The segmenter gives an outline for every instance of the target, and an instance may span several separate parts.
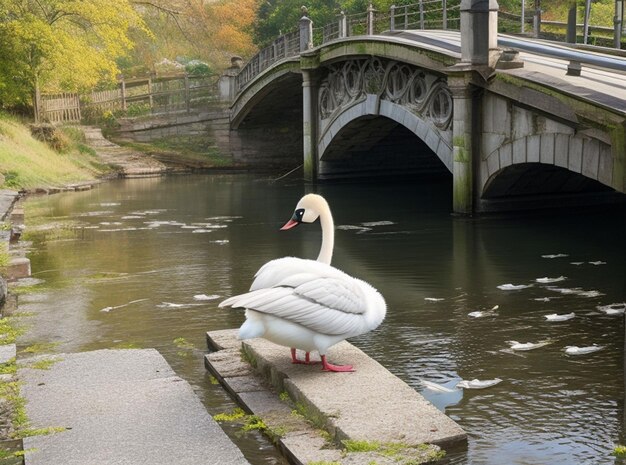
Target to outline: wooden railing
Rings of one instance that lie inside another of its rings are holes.
[[[76,122],[87,119],[95,119],[107,112],[120,115],[135,116],[146,114],[161,114],[179,112],[186,112],[218,100],[216,76],[175,75],[127,80],[120,80],[116,88],[80,94],[72,93],[41,95],[38,107],[40,109],[39,120],[53,123]]]

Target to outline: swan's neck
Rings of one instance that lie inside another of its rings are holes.
[[[331,263],[334,245],[334,222],[330,211],[328,208],[320,213],[320,220],[322,232],[322,242],[319,255],[317,261],[330,265]]]

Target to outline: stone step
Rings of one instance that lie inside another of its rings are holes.
[[[444,448],[466,445],[466,433],[453,421],[405,383],[347,341],[332,347],[330,355],[335,363],[354,364],[356,371],[351,373],[329,373],[321,371],[320,365],[292,365],[288,349],[275,345],[262,339],[249,340],[242,343],[236,339],[236,329],[207,332],[208,347],[217,351],[206,355],[206,366],[240,403],[275,429],[282,429],[286,422],[287,433],[279,439],[281,447],[302,463],[313,461],[343,461],[342,440],[364,441],[382,444],[402,444],[409,447],[406,453],[414,453],[416,446],[426,443],[435,444]],[[278,397],[278,393],[287,392],[291,403],[316,424],[316,428],[308,429],[291,424],[285,411],[291,411]],[[385,462],[383,457],[359,456],[359,460],[353,463]],[[333,447],[318,435],[320,426],[329,433]],[[438,447],[423,450],[425,455],[436,453]],[[410,457],[417,463],[423,463],[417,458]]]

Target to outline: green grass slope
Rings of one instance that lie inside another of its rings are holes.
[[[5,180],[0,179],[0,188],[20,190],[29,190],[39,187],[59,187],[73,182],[84,181],[93,179],[107,171],[97,158],[95,152],[84,144],[84,136],[79,128],[71,127],[61,128],[55,131],[55,135],[52,141],[44,142],[35,139],[31,134],[29,128],[14,118],[0,113],[0,172]]]

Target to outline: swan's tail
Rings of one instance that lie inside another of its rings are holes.
[[[242,325],[239,330],[238,337],[241,340],[250,339],[263,336],[265,332],[265,328],[260,318],[255,313],[247,309],[246,314],[246,321]]]

